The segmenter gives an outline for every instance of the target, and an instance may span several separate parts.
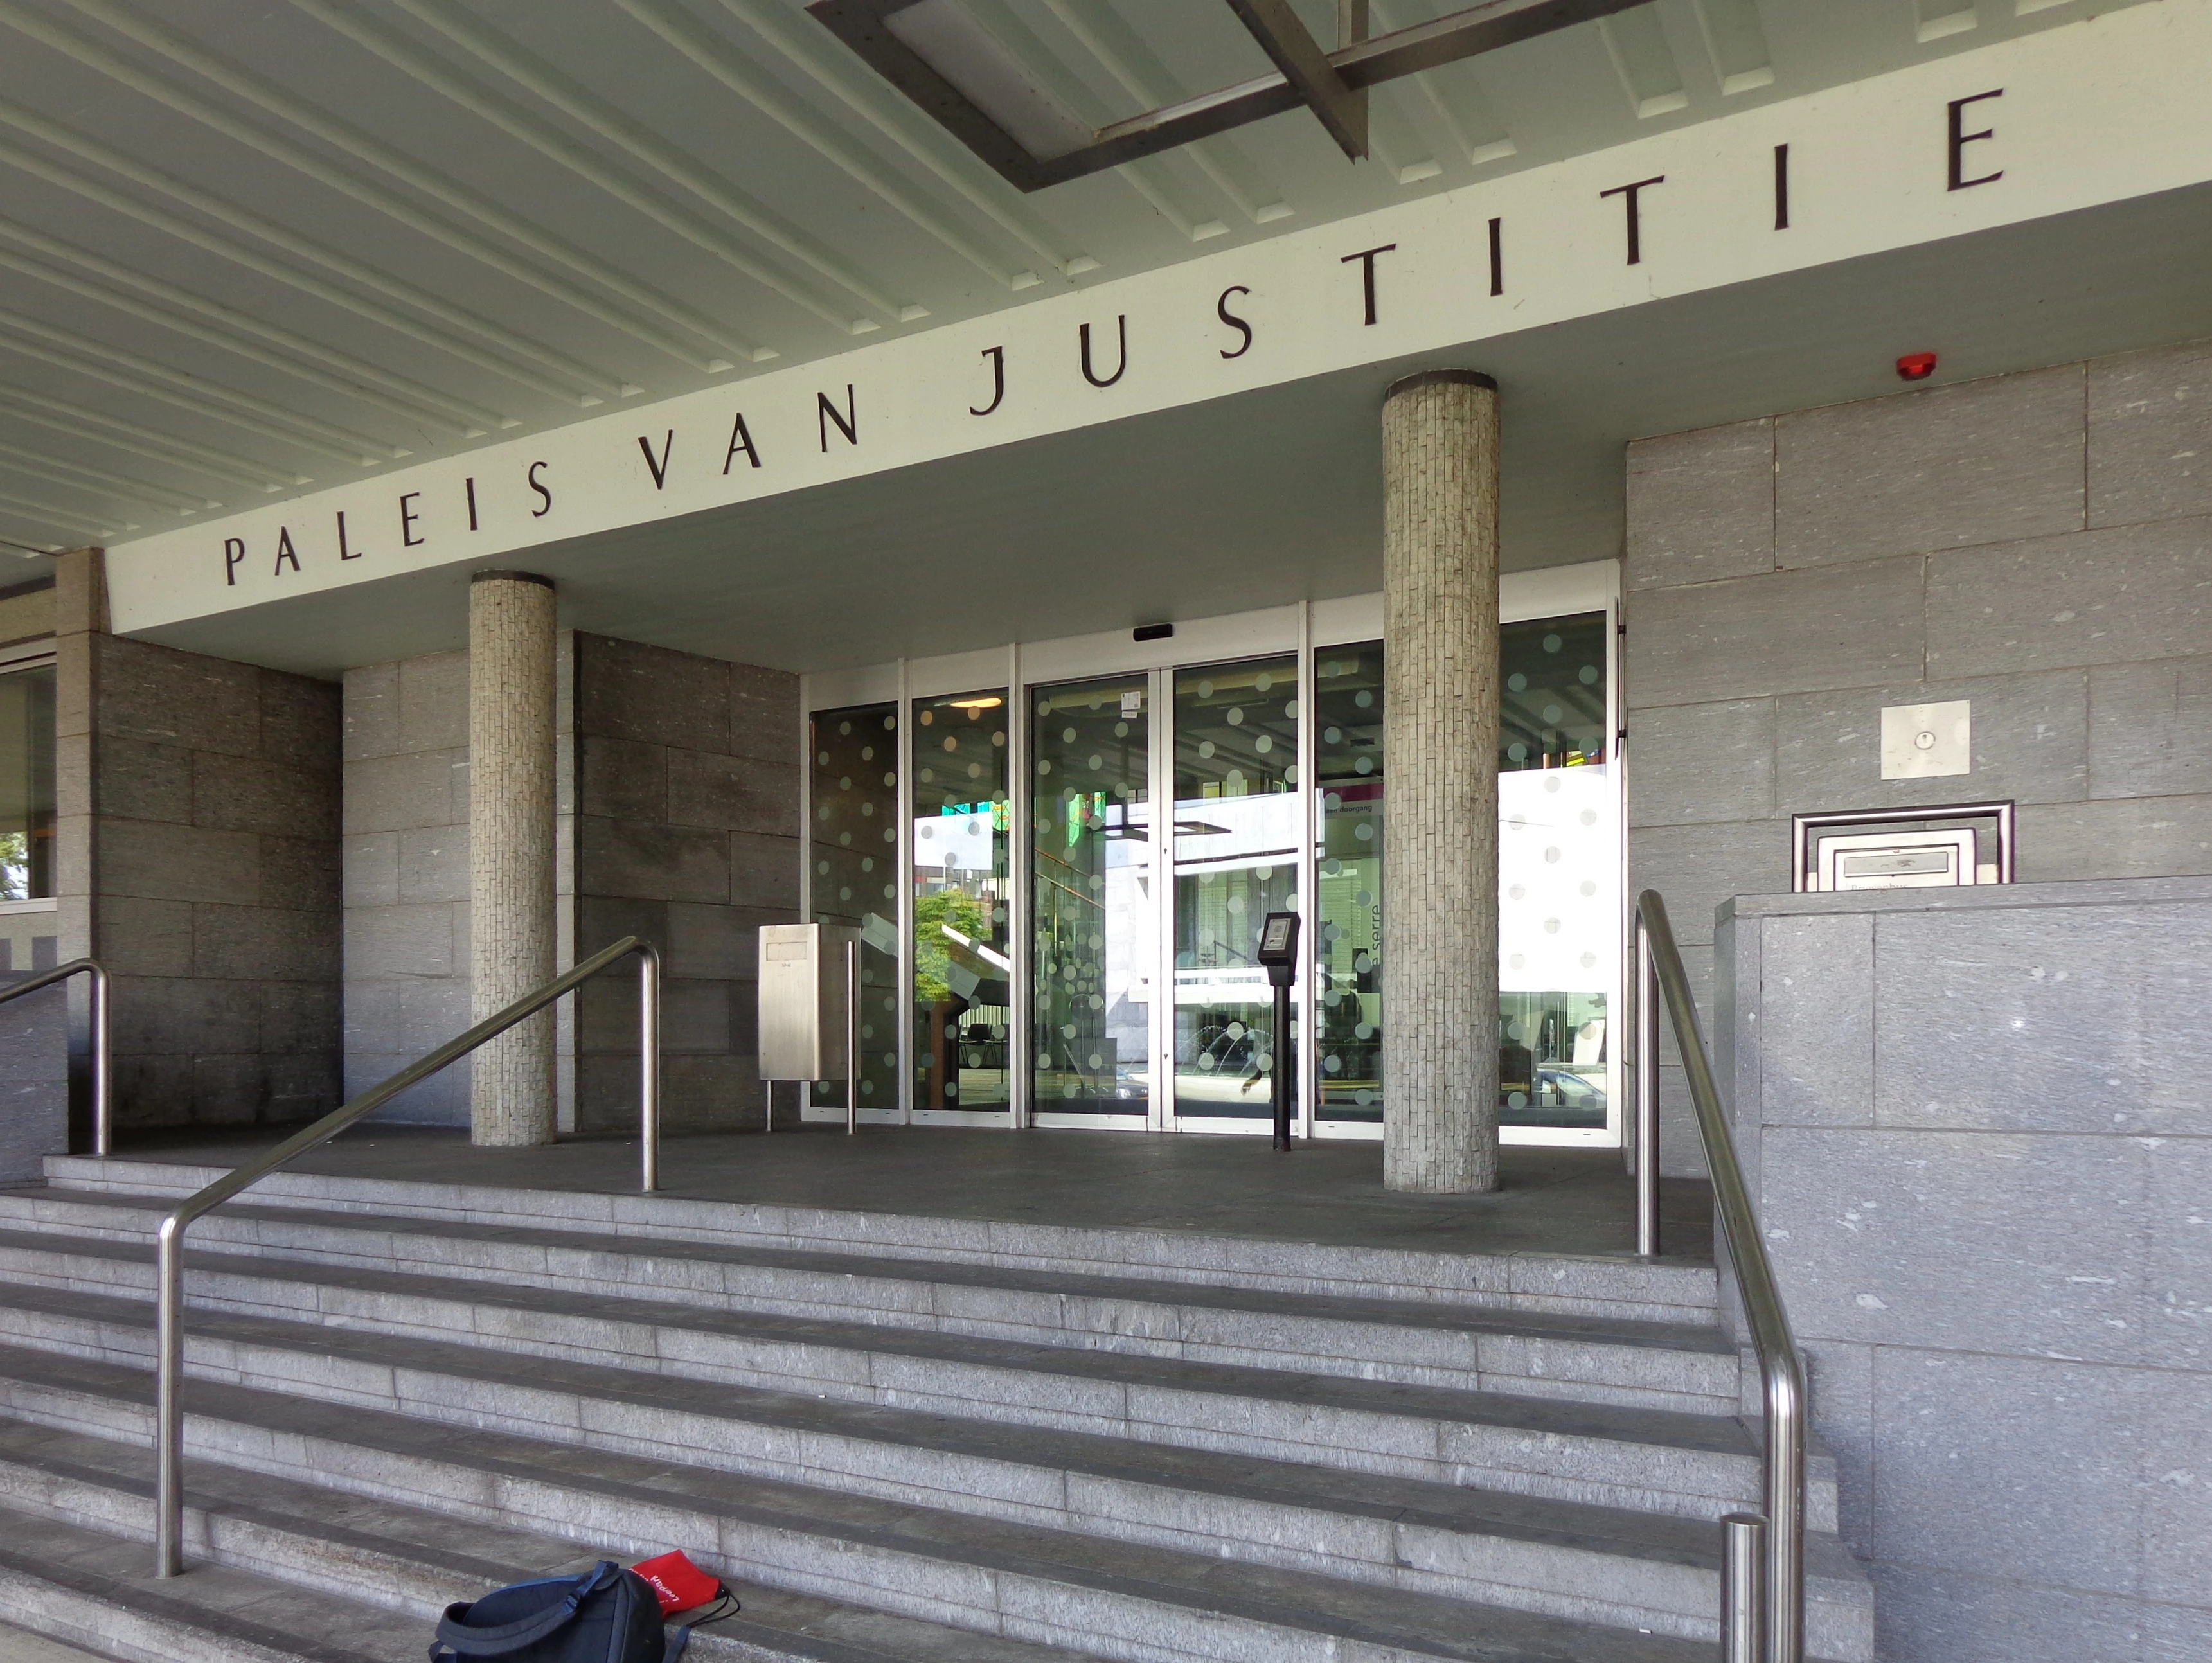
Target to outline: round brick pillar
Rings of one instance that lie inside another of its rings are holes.
[[[1384,752],[1387,781],[1383,833],[1382,1066],[1385,1184],[1393,1190],[1449,1193],[1489,1190],[1497,1185],[1498,1047],[1497,752],[1498,725],[1498,403],[1495,381],[1473,370],[1437,370],[1411,376],[1393,385],[1384,399]]]
[[[551,980],[556,974],[556,598],[550,580],[526,573],[486,572],[475,574],[470,591],[470,871],[472,1010],[479,1022]],[[483,1046],[471,1059],[471,1141],[479,1145],[527,1145],[553,1142],[556,1128],[556,1015],[550,1008]]]

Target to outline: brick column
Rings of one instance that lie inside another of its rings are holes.
[[[1439,370],[1413,375],[1391,387],[1383,405],[1385,506],[1384,580],[1386,798],[1383,834],[1383,1075],[1386,1185],[1392,1189],[1437,1193],[1484,1191],[1496,1187],[1498,1141],[1498,853],[1497,849],[1498,405],[1495,381],[1473,370]]]
[[[471,1000],[476,1020],[485,1018],[552,978],[556,972],[556,604],[551,581],[526,573],[477,573],[471,586],[469,693]],[[556,1132],[556,1016],[549,1010],[487,1044],[474,1055],[471,1078],[472,1141],[477,1144],[518,1145],[550,1143]]]

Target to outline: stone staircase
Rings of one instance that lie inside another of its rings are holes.
[[[0,1193],[0,1619],[123,1660],[415,1660],[442,1605],[523,1577],[681,1547],[732,1581],[744,1615],[701,1634],[694,1656],[848,1663],[1684,1663],[1717,1656],[1718,1514],[1755,1502],[1759,1461],[1739,1411],[1740,1359],[1716,1327],[1714,1273],[1697,1266],[1527,1255],[1482,1257],[650,1198],[278,1174],[195,1228],[187,1265],[187,1575],[150,1580],[153,1230],[169,1202],[217,1174],[181,1163],[50,1159],[46,1187]],[[1808,1651],[1834,1663],[1872,1658],[1871,1588],[1836,1536],[1833,1464],[1817,1447],[1811,1463]]]

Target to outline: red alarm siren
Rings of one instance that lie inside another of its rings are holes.
[[[1933,352],[1917,352],[1900,356],[1896,361],[1895,367],[1900,379],[1911,382],[1926,379],[1932,374],[1937,365],[1937,355]]]

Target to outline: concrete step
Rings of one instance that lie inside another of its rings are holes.
[[[151,1551],[143,1542],[0,1505],[0,1621],[119,1663],[421,1663],[430,1634],[422,1620],[226,1566],[208,1566],[187,1577],[157,1581],[147,1575]]]
[[[187,1437],[194,1464],[216,1463],[501,1530],[522,1529],[638,1555],[679,1545],[721,1571],[735,1568],[757,1582],[967,1630],[1146,1663],[1711,1663],[1713,1643],[1526,1613],[1269,1566],[1255,1565],[685,1466],[649,1454],[585,1448],[478,1428],[466,1432],[379,1411],[194,1380],[186,1388]],[[88,1360],[16,1356],[9,1363],[18,1378],[36,1363],[46,1375],[44,1412],[15,1417],[127,1443],[150,1434],[148,1382],[143,1374]]]
[[[804,1396],[653,1377],[591,1365],[485,1357],[463,1346],[221,1317],[204,1339],[196,1313],[187,1368],[230,1381],[705,1467],[1245,1562],[1276,1565],[1510,1607],[1695,1635],[1706,1630],[1718,1599],[1716,1502],[1702,1519],[1565,1502],[1460,1484],[1407,1479],[1086,1435],[1005,1426]],[[10,1337],[143,1367],[143,1328],[93,1338],[74,1310],[40,1326],[20,1302],[0,1312]],[[41,1415],[46,1359],[0,1361],[0,1405]],[[1860,1599],[1863,1584],[1850,1573],[1825,1596],[1842,1610]],[[65,1306],[70,1296],[34,1296]]]
[[[162,1582],[148,1576],[154,1518],[152,1455],[145,1446],[0,1417],[0,1496],[40,1539],[53,1527],[94,1534],[136,1597],[230,1588],[243,1581],[271,1609],[298,1605],[300,1593],[343,1603],[352,1623],[380,1634],[398,1628],[410,1663],[424,1653],[443,1607],[509,1582],[581,1572],[603,1558],[635,1558],[532,1531],[462,1520],[427,1509],[352,1495],[205,1460],[193,1460],[188,1475],[185,1516],[186,1575]],[[1086,1654],[968,1631],[767,1587],[715,1567],[740,1602],[740,1612],[694,1632],[689,1655],[712,1663],[1086,1663]],[[301,1637],[309,1656],[326,1655],[327,1636],[351,1635],[353,1628],[335,1628]]]
[[[1758,1460],[1751,1440],[1736,1417],[1374,1381],[793,1318],[228,1254],[196,1254],[190,1262],[193,1366],[375,1397],[390,1396],[392,1346],[467,1341],[466,1353],[421,1352],[422,1370],[537,1380],[551,1363],[598,1364],[624,1371],[620,1380],[708,1382],[935,1414],[973,1424],[1076,1432],[1702,1519],[1756,1499]],[[0,1236],[0,1321],[18,1343],[132,1362],[149,1356],[152,1268],[141,1248],[108,1241],[69,1246],[13,1231]],[[1817,1528],[1834,1527],[1833,1462],[1822,1453],[1814,1460],[1808,1506]]]
[[[712,1200],[666,1193],[651,1195],[349,1178],[288,1168],[264,1178],[252,1192],[256,1204],[416,1218],[441,1223],[556,1228],[625,1239],[635,1237],[987,1265],[1018,1265],[1040,1272],[1135,1276],[1155,1281],[1303,1295],[1493,1308],[1654,1322],[1710,1323],[1717,1308],[1717,1283],[1711,1264],[1530,1253],[1486,1255],[1240,1238],[1182,1229],[1075,1228],[989,1220]],[[50,1156],[44,1164],[51,1186],[94,1193],[175,1198],[201,1189],[228,1168],[158,1159]],[[614,1182],[627,1178],[628,1167],[611,1164]]]
[[[1650,1322],[1486,1306],[1300,1294],[883,1256],[625,1236],[544,1227],[454,1224],[406,1217],[234,1205],[197,1223],[191,1239],[204,1248],[283,1256],[286,1261],[484,1280],[505,1287],[583,1289],[728,1308],[1261,1368],[1280,1368],[1468,1390],[1490,1389],[1710,1413],[1735,1413],[1740,1388],[1737,1352],[1712,1323]],[[0,1231],[60,1232],[77,1242],[149,1243],[166,1207],[147,1196],[48,1190],[0,1193]]]

